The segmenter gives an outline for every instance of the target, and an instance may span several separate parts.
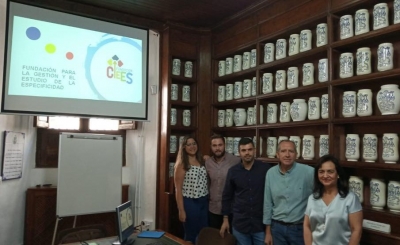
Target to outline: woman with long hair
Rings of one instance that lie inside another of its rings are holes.
[[[199,151],[197,141],[192,136],[186,136],[180,145],[174,171],[175,194],[179,213],[179,220],[183,222],[185,233],[185,240],[189,241],[195,244],[196,238],[201,229],[208,226],[208,197],[207,174],[205,167],[204,161]]]
[[[361,238],[362,228],[362,208],[357,196],[349,190],[349,181],[348,177],[339,163],[338,159],[331,155],[325,155],[320,158],[315,168],[314,179],[314,189],[308,200],[308,204],[306,209],[304,221],[304,240],[306,245],[325,245],[329,244],[342,245],[358,245]]]

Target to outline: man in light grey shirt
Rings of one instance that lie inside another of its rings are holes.
[[[266,226],[266,233],[265,244],[270,245],[304,245],[303,232],[303,220],[308,198],[312,192],[313,188],[314,168],[306,165],[295,162],[297,154],[295,143],[289,140],[283,140],[278,144],[277,157],[280,163],[273,167],[267,172],[265,185],[263,222]]]
[[[222,204],[222,193],[224,189],[227,173],[230,167],[237,164],[241,161],[240,158],[233,155],[229,153],[225,152],[225,140],[222,136],[214,134],[211,138],[211,148],[213,155],[205,161],[205,164],[207,171],[209,179],[209,193],[210,197],[209,204],[209,226],[215,228],[220,229],[223,222],[223,215],[221,214]]]

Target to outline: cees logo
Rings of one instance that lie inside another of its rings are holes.
[[[107,69],[106,70],[107,76],[108,78],[120,80],[121,82],[125,82],[128,84],[132,84],[133,80],[132,79],[132,71],[133,70],[129,69],[122,68],[123,64],[123,62],[119,59],[117,55],[114,55],[112,58],[107,61],[108,65]]]

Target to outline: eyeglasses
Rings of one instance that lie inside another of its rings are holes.
[[[197,143],[195,142],[191,143],[187,143],[186,146],[188,147],[193,146],[197,146]]]

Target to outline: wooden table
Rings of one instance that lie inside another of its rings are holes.
[[[136,240],[134,244],[135,245],[145,245],[157,241],[164,242],[164,241],[168,243],[168,245],[174,243],[178,245],[194,245],[191,243],[183,240],[167,232],[165,232],[165,233],[162,237],[158,239],[146,238],[135,238]],[[85,241],[88,243],[92,242],[97,244],[98,245],[111,245],[112,243],[113,242],[117,240],[117,236],[112,236],[114,237],[110,237],[104,238],[91,240],[89,241]],[[69,243],[64,245],[81,245],[80,241],[75,243]],[[138,234],[133,234],[136,235]]]

